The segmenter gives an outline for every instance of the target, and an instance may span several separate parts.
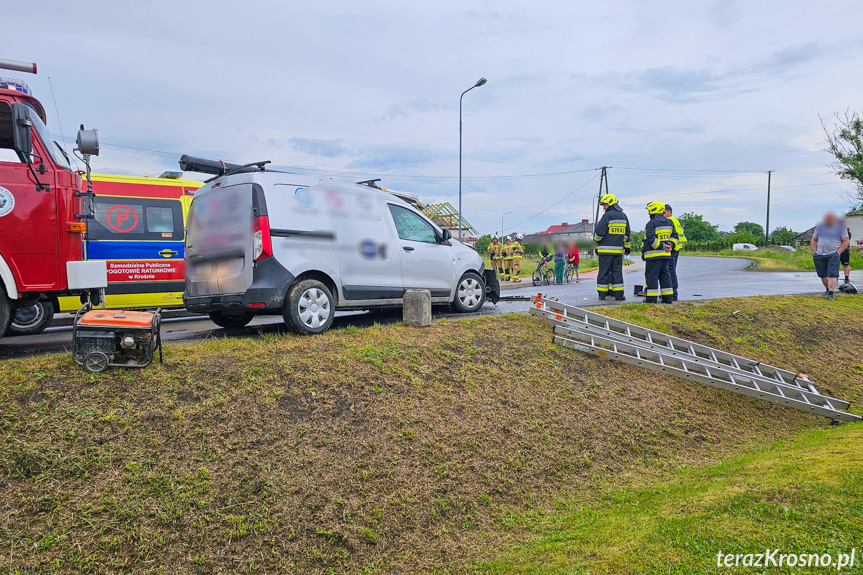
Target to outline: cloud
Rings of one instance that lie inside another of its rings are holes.
[[[271,139],[267,141],[269,145],[275,147],[286,147],[294,151],[309,155],[327,158],[336,158],[351,155],[353,152],[352,148],[342,139],[334,139],[330,140],[303,138],[293,138],[280,141]]]
[[[593,104],[595,105],[590,105],[584,108],[583,113],[584,117],[597,122],[602,122],[606,120],[615,113],[624,110],[622,106],[615,104]]]
[[[695,210],[727,230],[740,219],[762,220],[767,169],[776,169],[771,220],[795,228],[808,228],[811,211],[800,207],[817,201],[819,211],[844,208],[841,192],[847,187],[822,172],[827,162],[816,113],[826,116],[859,101],[863,79],[848,71],[863,67],[862,2],[787,0],[779,10],[771,3],[734,1],[648,3],[629,0],[600,4],[468,0],[421,3],[390,2],[267,3],[265,19],[254,0],[246,10],[233,10],[228,0],[186,0],[181,13],[194,15],[193,31],[165,17],[177,12],[176,2],[122,3],[92,0],[88,14],[86,70],[68,60],[69,46],[80,46],[80,32],[67,24],[81,15],[73,3],[58,3],[40,26],[42,42],[32,43],[27,27],[7,27],[3,36],[9,45],[27,45],[41,75],[26,79],[49,111],[49,129],[59,132],[47,78],[50,74],[67,137],[73,137],[79,123],[98,128],[105,146],[93,169],[106,172],[156,175],[175,166],[179,152],[240,163],[266,158],[281,166],[360,179],[383,177],[386,185],[420,193],[424,199],[456,202],[458,167],[458,95],[484,75],[490,82],[465,97],[464,189],[465,217],[482,230],[498,230],[503,213],[511,224],[526,219],[522,232],[592,216],[596,180],[544,214],[535,215],[596,175],[595,168],[610,165],[610,188],[641,211],[645,199],[668,196],[678,210]],[[3,12],[9,21],[27,21],[33,8],[19,1]],[[231,29],[255,31],[251,34],[213,34],[202,31],[225,29],[229,11]],[[479,178],[514,174],[556,174],[499,180]],[[658,171],[625,172],[620,166],[654,168]],[[790,187],[814,182],[826,183],[824,187]],[[747,210],[745,214],[723,212],[728,207]]]
[[[730,28],[740,20],[740,10],[735,1],[731,0],[719,0],[713,4],[708,12],[709,20],[718,25],[724,28]]]
[[[394,120],[400,118],[413,118],[419,115],[422,115],[428,112],[437,112],[449,108],[441,103],[420,99],[410,101],[395,103],[388,107],[386,115],[384,119]]]
[[[675,103],[695,103],[719,99],[731,99],[742,94],[753,93],[763,89],[756,86],[761,77],[782,74],[825,56],[825,49],[815,41],[803,44],[788,46],[749,66],[733,68],[718,73],[705,68],[693,69],[669,65],[625,72],[609,71],[593,75],[576,74],[572,77],[579,81],[596,85],[603,85]],[[601,114],[604,107],[600,105],[597,110]]]

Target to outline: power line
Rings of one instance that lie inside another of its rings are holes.
[[[651,177],[678,178],[706,178],[727,175],[761,175],[764,171],[752,170],[685,169],[632,167],[615,167],[612,169],[622,171],[621,175],[637,175]],[[391,180],[442,182],[456,181],[458,176],[410,174],[396,174],[378,170],[362,172],[335,170],[286,165],[276,165],[272,167],[284,169],[301,175],[364,177],[371,173],[377,173]],[[552,177],[597,171],[598,167],[585,169],[551,172],[463,177],[467,181],[498,181]],[[140,154],[163,158],[177,159],[182,155],[180,153],[106,142],[102,142],[101,147],[128,153]],[[828,177],[831,175],[807,172],[779,170],[775,173],[809,177]],[[841,184],[846,185],[840,181],[820,184],[807,184],[796,186],[773,186],[774,189],[794,187]],[[76,141],[61,134],[59,140],[70,144]],[[760,188],[745,188],[730,191],[747,191],[764,189]],[[665,193],[670,195],[675,193]]]
[[[510,227],[514,229],[547,211],[565,200],[570,197],[583,188],[598,177],[600,177],[598,173],[591,178],[580,186],[559,200],[550,205],[545,209],[522,221]],[[504,235],[504,230],[501,228],[501,235]]]

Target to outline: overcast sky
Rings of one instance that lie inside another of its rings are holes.
[[[694,210],[726,231],[741,219],[765,223],[767,170],[774,170],[770,228],[784,224],[799,231],[811,226],[825,209],[847,210],[850,187],[829,174],[818,113],[825,117],[848,108],[862,110],[863,3],[856,1],[580,2],[444,1],[222,2],[211,1],[79,2],[5,3],[0,57],[38,62],[40,74],[26,79],[48,109],[50,130],[61,134],[47,79],[51,78],[66,138],[73,138],[79,122],[98,129],[105,146],[93,169],[97,172],[155,176],[174,169],[182,152],[238,162],[266,160],[320,177],[327,172],[349,180],[381,177],[385,186],[418,193],[426,202],[458,200],[458,95],[483,75],[489,82],[464,96],[464,216],[482,233],[498,231],[506,211],[505,231],[534,232],[553,224],[591,218],[599,166],[609,165],[609,190],[617,195],[637,229],[644,228],[646,202],[656,199],[672,204],[676,214]]]

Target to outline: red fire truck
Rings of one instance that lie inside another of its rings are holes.
[[[47,128],[45,109],[22,80],[0,78],[0,337],[4,334],[16,309],[46,298],[55,303],[61,295],[80,295],[96,300],[107,284],[107,269],[104,261],[85,261],[84,244],[88,221],[94,216],[92,192],[82,187],[82,176],[74,170],[63,148],[54,142]],[[89,170],[89,157],[98,154],[98,142],[95,131],[81,128],[76,149]],[[37,65],[0,59],[0,68],[35,74]]]

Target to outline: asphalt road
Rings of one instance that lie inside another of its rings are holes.
[[[745,269],[751,264],[747,259],[687,256],[679,259],[680,300],[695,300],[766,295],[784,295],[820,293],[823,289],[813,272],[762,272]],[[237,330],[220,329],[208,319],[199,317],[167,319],[162,323],[162,335],[165,342],[192,341],[215,337],[255,337],[262,333],[281,333],[287,331],[280,316],[261,316],[244,328]],[[518,285],[506,286],[501,295],[506,296],[531,296],[538,291],[557,298],[563,303],[580,306],[604,305],[615,302],[599,302],[595,293],[595,272],[583,275],[579,283],[534,287],[529,280]],[[6,337],[0,339],[0,358],[16,357],[71,350],[71,327],[53,327],[36,336]],[[400,321],[401,309],[390,311],[337,313],[333,328],[351,325],[359,326]],[[625,278],[627,302],[640,302],[641,298],[631,296],[634,284],[643,284],[643,263],[637,262],[626,268]],[[529,301],[512,302],[502,301],[495,306],[487,303],[480,313],[471,316],[528,311]],[[434,310],[435,317],[466,317],[444,308]],[[852,270],[852,281],[863,287],[863,272]]]

